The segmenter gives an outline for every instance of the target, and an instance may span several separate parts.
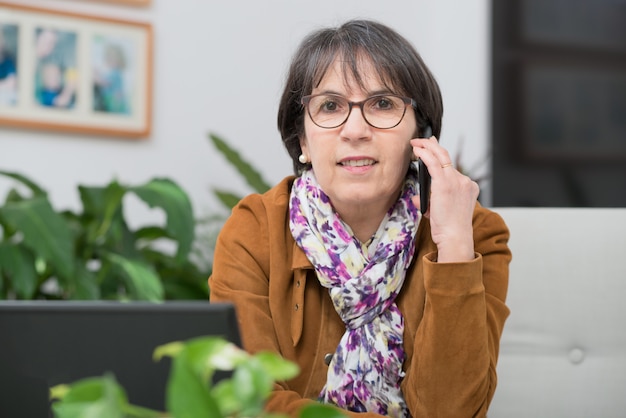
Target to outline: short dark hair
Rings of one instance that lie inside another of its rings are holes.
[[[313,32],[302,41],[292,60],[278,109],[278,127],[284,144],[292,160],[295,174],[301,173],[308,165],[300,163],[298,158],[301,153],[300,138],[304,133],[304,108],[300,101],[303,96],[311,94],[312,90],[319,84],[337,57],[342,59],[344,75],[352,75],[361,86],[363,82],[359,67],[363,60],[371,62],[383,82],[392,92],[413,98],[417,103],[415,112],[418,128],[421,133],[426,124],[430,124],[434,135],[439,137],[443,112],[443,106],[441,94],[438,84],[414,47],[404,37],[384,24],[369,20],[351,20],[335,28],[324,28]]]

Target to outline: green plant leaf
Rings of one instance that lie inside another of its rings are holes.
[[[9,277],[13,288],[18,298],[23,299],[32,299],[36,291],[38,279],[35,267],[35,259],[30,251],[29,251],[21,245],[14,245],[4,242],[0,242],[0,270],[5,271],[5,277]]]
[[[161,345],[155,348],[153,355],[153,361],[160,361],[164,357],[175,357],[181,352],[182,352],[185,346],[183,342],[178,341],[174,341],[166,344]]]
[[[90,242],[94,242],[100,237],[108,233],[115,226],[123,219],[122,212],[122,201],[127,189],[121,185],[116,181],[112,181],[105,187],[93,187],[79,186],[79,192],[83,206],[85,217],[90,218],[97,221],[97,227],[92,230],[89,239]],[[115,227],[112,231],[115,237],[116,230]]]
[[[67,394],[71,390],[71,386],[67,384],[60,384],[55,386],[50,389],[50,400],[62,400]]]
[[[12,227],[23,234],[23,243],[37,255],[49,262],[55,267],[60,279],[66,280],[72,277],[74,270],[74,245],[72,235],[68,225],[61,215],[55,212],[46,196],[42,195],[26,200],[8,204],[0,208],[0,217]]]
[[[166,395],[166,403],[168,411],[176,418],[214,417],[218,418],[222,416],[216,402],[211,395],[208,386],[208,382],[195,372],[192,362],[190,362],[187,356],[187,351],[183,350],[174,357],[167,386]]]
[[[57,418],[98,418],[102,417],[113,418],[124,418],[124,408],[128,403],[126,395],[123,388],[118,384],[112,375],[105,375],[104,377],[86,378],[73,383],[69,389],[56,387],[51,388],[51,396],[63,396],[60,400],[52,404],[52,408]]]
[[[151,207],[157,207],[161,208],[165,211],[167,219],[165,229],[170,237],[174,238],[178,243],[176,258],[179,262],[183,262],[187,257],[189,253],[194,239],[195,229],[195,222],[191,202],[186,192],[170,179],[152,179],[144,185],[128,188]]]
[[[186,300],[207,300],[209,295],[208,284],[207,280],[210,275],[210,271],[202,270],[190,259],[181,264],[176,261],[172,256],[154,250],[149,247],[145,247],[141,249],[142,258],[157,268],[165,294],[165,299]]]
[[[234,208],[237,203],[241,200],[241,196],[235,194],[227,191],[213,188],[213,191],[215,195],[221,203],[229,209]]]
[[[25,196],[20,193],[17,189],[13,188],[7,192],[5,200],[5,203],[18,202],[24,200],[30,199],[32,196]]]
[[[298,417],[301,418],[347,418],[347,414],[338,408],[331,405],[324,404],[318,403],[313,403],[307,405],[300,410]]]
[[[256,353],[256,357],[264,369],[266,374],[275,380],[287,380],[297,376],[300,372],[300,368],[296,364],[285,359],[276,353],[267,351]]]
[[[114,253],[108,253],[104,256],[107,260],[117,267],[127,285],[133,299],[153,301],[155,302],[163,300],[163,288],[159,277],[156,273],[151,265],[140,261],[129,259]]]
[[[233,369],[248,359],[249,354],[234,344],[220,337],[214,336],[205,336],[189,339],[182,344],[178,342],[174,342],[157,347],[152,358],[159,359],[165,356],[176,357],[184,353],[185,361],[193,372],[206,382],[210,381],[216,369],[217,370],[228,371]]]
[[[125,222],[122,201],[127,189],[116,181],[112,181],[105,187],[92,187],[78,186],[84,210],[82,214],[78,216],[74,215],[66,217],[72,219],[71,223],[74,227],[79,251],[78,257],[84,260],[101,259],[106,252],[113,252],[130,259],[142,259],[136,245],[136,239]],[[106,270],[97,272],[101,289],[100,290],[101,297],[115,297],[120,283],[119,276],[111,276]]]
[[[101,298],[100,289],[97,281],[96,274],[90,271],[78,260],[75,267],[75,273],[71,281],[71,293],[67,294],[69,299],[80,300],[97,300]]]
[[[213,397],[218,405],[222,415],[227,417],[236,416],[236,412],[240,410],[242,406],[241,400],[238,396],[235,382],[231,379],[223,379],[214,386],[211,391]]]
[[[196,286],[186,283],[179,283],[169,280],[164,282],[163,283],[166,300],[208,300],[209,296],[208,284],[204,286]]]
[[[25,176],[18,173],[0,170],[0,175],[2,175],[14,179],[28,187],[33,193],[33,197],[38,196],[46,195],[48,193],[44,189],[34,182]]]
[[[209,137],[213,144],[216,148],[244,178],[249,186],[255,191],[259,193],[263,193],[270,189],[270,185],[266,182],[258,171],[250,164],[245,160],[241,156],[236,150],[228,145],[224,139],[213,133],[209,133]]]
[[[147,408],[130,404],[128,404],[123,408],[125,413],[124,418],[166,418],[170,417],[170,415],[160,411],[157,411]]]
[[[233,370],[237,365],[248,357],[248,354],[233,344],[219,337],[199,337],[188,341],[185,348],[187,360],[195,372],[205,378],[210,378],[215,370]]]
[[[266,372],[256,357],[251,357],[248,361],[241,363],[235,370],[232,377],[233,385],[236,395],[240,403],[239,409],[242,416],[258,416],[262,411],[266,400],[271,393],[274,381]]]
[[[139,239],[146,240],[150,241],[165,238],[172,238],[166,230],[161,227],[155,226],[150,226],[148,227],[144,227],[139,229],[134,233],[136,238]]]
[[[58,385],[50,388],[50,398],[54,401],[52,407],[56,418],[140,418],[156,418],[165,416],[162,412],[129,404],[126,394],[122,386],[117,382],[112,374],[106,374],[101,377],[93,377],[79,380],[69,385]]]
[[[209,416],[213,417],[230,416],[234,406],[239,410],[245,407],[250,410],[260,411],[257,406],[250,406],[251,399],[259,399],[259,395],[246,385],[247,401],[241,397],[241,388],[236,384],[236,393],[230,392],[231,399],[220,399],[228,394],[228,380],[223,380],[216,391],[210,389],[210,384],[215,370],[238,370],[250,361],[256,362],[242,349],[220,337],[198,337],[185,342],[183,350],[177,343],[158,347],[159,355],[174,355],[173,371],[168,384],[168,408],[176,417],[193,415],[183,415],[184,413],[193,414],[193,409],[189,409],[183,402],[200,403],[200,408],[211,409],[211,414],[200,414],[198,411],[196,416]],[[188,396],[193,399],[182,399],[183,396]],[[183,389],[189,389],[188,393],[183,393]],[[256,402],[263,406],[264,402]],[[256,416],[243,414],[240,416]],[[201,401],[200,397],[206,398]],[[236,401],[233,396],[237,397]]]

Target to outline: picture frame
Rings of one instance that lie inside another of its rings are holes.
[[[107,3],[114,3],[133,6],[146,6],[150,5],[152,0],[93,0],[95,1]]]
[[[0,2],[0,124],[23,128],[61,131],[128,138],[143,138],[149,136],[151,130],[153,33],[150,23],[138,22]]]

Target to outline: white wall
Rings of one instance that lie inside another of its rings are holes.
[[[253,1],[177,0],[154,0],[148,7],[133,7],[101,1],[61,0],[10,0],[15,3],[150,22],[154,28],[154,76],[153,127],[151,137],[139,141],[0,127],[0,170],[17,171],[30,177],[48,189],[56,208],[79,207],[76,184],[103,185],[116,177],[123,183],[137,184],[155,176],[170,176],[190,193],[198,217],[220,209],[209,188],[216,185],[246,194],[248,190],[235,173],[207,141],[207,133],[212,130],[224,137],[254,163],[272,184],[291,173],[291,163],[282,146],[276,126],[276,110],[285,71],[292,53],[303,36],[320,25],[335,24],[349,18],[362,17],[375,18],[397,29],[414,43],[439,81],[444,97],[444,125],[441,141],[456,155],[460,139],[464,137],[463,160],[467,166],[485,158],[488,146],[488,102],[489,4],[488,0],[453,1],[320,0],[313,2],[286,0]],[[7,182],[0,180],[0,192],[6,190]]]

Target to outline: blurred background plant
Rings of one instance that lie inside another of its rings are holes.
[[[459,140],[458,150],[454,158],[454,165],[458,171],[469,177],[477,183],[482,190],[486,187],[486,183],[490,180],[489,168],[488,164],[491,158],[492,153],[489,150],[486,154],[485,157],[470,165],[466,165],[463,160],[463,153],[464,139],[462,136]],[[479,199],[480,201],[482,197],[482,193]]]
[[[281,418],[285,415],[264,413],[264,408],[276,382],[293,378],[300,372],[298,366],[272,352],[260,352],[252,355],[220,337],[200,337],[183,342],[173,342],[155,348],[153,358],[158,361],[165,357],[172,357],[171,370],[166,389],[166,412],[157,411],[130,404],[125,390],[111,374],[83,379],[76,382],[51,388],[52,409],[56,418],[92,417],[97,418],[147,418],[164,417],[259,418]],[[329,405],[312,403],[300,410],[300,418],[346,418],[342,411]],[[213,378],[218,370],[230,373],[214,384]]]
[[[212,187],[211,191],[222,206],[222,210],[204,217],[198,220],[198,245],[195,247],[198,260],[204,260],[207,270],[211,270],[212,261],[216,238],[234,206],[242,199],[243,195],[218,187]],[[249,188],[249,192],[263,193],[270,189],[270,184],[264,179],[259,170],[252,166],[236,149],[229,145],[225,139],[211,131],[208,136],[210,142],[217,151],[228,161],[231,166],[242,178]]]
[[[169,299],[187,300],[208,298],[207,279],[212,270],[212,259],[216,237],[232,209],[243,196],[219,187],[213,187],[211,191],[222,205],[222,209],[196,220],[188,194],[169,178],[155,178],[142,185],[124,185],[115,180],[103,186],[97,187],[77,186],[83,210],[55,210],[46,191],[34,181],[19,173],[0,171],[0,175],[15,182],[0,208],[0,299],[70,299],[91,300],[106,299],[159,301]],[[244,180],[253,192],[263,193],[271,188],[260,173],[223,139],[211,132],[208,139]],[[162,211],[165,215],[165,223],[132,228],[125,216],[124,202],[127,195],[133,195],[148,206]]]
[[[55,210],[46,191],[32,180],[18,173],[0,171],[0,175],[15,181],[15,186],[9,190],[0,209],[0,299],[69,299],[92,300],[102,299],[159,301],[167,299],[206,299],[208,294],[207,278],[208,272],[192,261],[192,248],[195,238],[195,220],[190,200],[185,191],[170,179],[156,178],[137,186],[124,185],[115,180],[101,187],[77,186],[83,210]],[[165,215],[165,223],[131,228],[125,217],[124,198],[130,193],[150,207],[160,209]]]

